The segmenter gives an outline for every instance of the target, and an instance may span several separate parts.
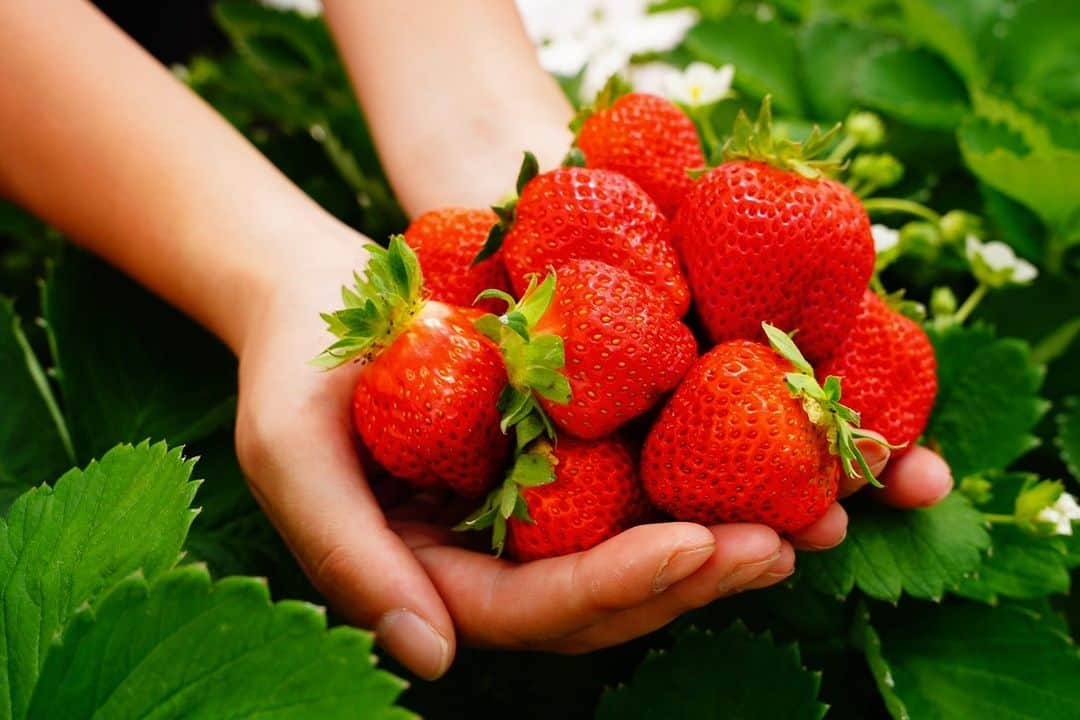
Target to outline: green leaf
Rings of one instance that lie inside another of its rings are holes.
[[[1074,3],[1051,0],[1028,0],[1016,4],[1014,12],[1001,25],[1002,32],[995,34],[994,42],[988,48],[991,55],[986,65],[992,68],[994,82],[1030,102],[1045,102],[1061,107],[1077,108],[1080,104],[1080,56],[1074,38],[1080,36],[1080,6]]]
[[[968,111],[967,94],[963,84],[938,57],[923,50],[893,47],[884,47],[871,55],[861,64],[855,74],[854,93],[861,102],[917,128],[953,131]]]
[[[954,69],[970,84],[979,85],[982,79],[985,63],[978,50],[978,42],[984,33],[988,24],[999,17],[1002,0],[899,0],[907,22],[907,27],[914,38],[928,45],[947,59]]]
[[[60,414],[47,378],[23,333],[20,321],[10,300],[0,297],[0,396],[3,400],[3,414],[14,421],[0,423],[0,513],[4,510],[16,495],[34,485],[51,480],[74,462],[65,422]]]
[[[1056,133],[1052,118],[1038,116],[1007,100],[984,93],[975,93],[974,98],[974,112],[963,121],[958,132],[959,147],[969,168],[982,181],[1034,210],[1047,225],[1064,233],[1077,208],[1075,188],[1080,184],[1080,143],[1060,131]]]
[[[984,470],[1003,469],[1039,443],[1031,432],[1048,407],[1037,395],[1045,371],[1030,360],[1028,344],[1014,338],[997,338],[991,329],[981,325],[968,328],[953,326],[943,330],[932,328],[928,330],[937,355],[939,390],[927,433],[951,466],[954,477],[961,478]]]
[[[140,574],[125,579],[93,606],[81,608],[48,656],[30,707],[31,717],[96,718],[220,718],[225,717],[394,719],[414,716],[392,705],[407,683],[374,667],[371,634],[344,626],[328,630],[322,609],[296,600],[272,603],[265,583],[255,578],[233,577],[212,584],[205,567],[187,566],[171,571],[150,585]]]
[[[961,495],[953,494],[933,507],[906,511],[897,510],[866,502],[851,511],[847,538],[842,545],[827,551],[800,556],[803,577],[821,592],[838,597],[847,596],[855,586],[873,598],[895,602],[904,593],[922,599],[938,599],[957,586],[981,565],[981,551],[989,547],[990,539],[981,515]]]
[[[706,20],[691,29],[684,40],[684,45],[696,58],[719,66],[730,62],[738,69],[733,82],[736,88],[755,100],[759,100],[771,93],[773,102],[779,111],[797,115],[803,114],[805,109],[798,81],[798,66],[794,32],[778,21],[762,22],[749,15],[733,15],[721,20]]]
[[[1057,417],[1058,433],[1055,441],[1060,451],[1062,460],[1074,478],[1080,482],[1080,399],[1074,397],[1067,399],[1063,410]]]
[[[994,608],[964,603],[937,606],[922,604],[905,606],[890,619],[888,613],[875,611],[872,617],[880,645],[866,652],[876,679],[894,718],[931,718],[935,720],[966,720],[982,717],[1046,720],[1080,717],[1080,685],[1075,681],[1080,671],[1080,654],[1054,618],[1031,609],[1010,605]]]
[[[14,502],[5,520],[0,520],[0,657],[7,659],[0,665],[0,717],[23,717],[48,646],[75,610],[116,581],[138,570],[151,579],[173,566],[195,513],[188,508],[197,486],[189,480],[193,462],[182,460],[179,449],[169,451],[163,443],[119,446],[82,470],[72,469],[56,482],[55,487],[41,486],[25,493]]]
[[[186,561],[204,561],[215,575],[241,574],[246,573],[263,575],[272,574],[275,579],[298,571],[295,562],[253,496],[243,476],[233,449],[231,434],[222,433],[198,446],[188,446],[188,454],[198,453],[199,457],[194,473],[201,481],[196,501],[200,511],[189,531],[185,545]],[[275,585],[275,590],[281,592],[282,588]]]
[[[652,651],[638,668],[629,684],[607,692],[602,698],[596,714],[597,720],[647,718],[664,718],[670,720],[709,718],[744,718],[787,720],[815,719],[824,717],[827,707],[817,700],[821,675],[803,668],[797,645],[776,646],[769,635],[754,636],[738,623],[717,634],[692,628],[679,634],[671,651]]]
[[[1070,582],[1067,552],[1062,543],[1052,538],[1037,537],[1014,526],[994,525],[991,532],[991,548],[977,572],[963,581],[955,591],[959,596],[996,605],[1000,597],[1019,598],[1034,598],[1069,592]]]
[[[856,107],[859,101],[854,92],[855,77],[861,63],[871,54],[871,50],[887,41],[887,37],[867,27],[850,25],[839,19],[829,17],[801,29],[799,33],[800,67],[808,100],[817,118],[827,121],[841,121]]]
[[[986,216],[999,237],[1019,254],[1032,262],[1037,262],[1044,256],[1046,231],[1038,217],[1028,208],[984,183],[979,183],[979,190],[983,200],[983,208]]]
[[[228,351],[201,328],[86,252],[70,249],[49,275],[44,291],[44,311],[75,451],[81,462],[98,456],[119,442],[138,442],[148,438],[167,438],[177,444],[196,440],[233,419],[235,404],[235,361]]]

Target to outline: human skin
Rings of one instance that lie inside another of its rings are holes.
[[[364,237],[334,219],[286,179],[239,134],[89,4],[77,0],[0,3],[0,191],[205,325],[238,355],[240,396],[236,428],[237,451],[252,491],[315,584],[352,623],[374,629],[383,647],[421,677],[435,678],[449,668],[458,642],[490,647],[582,652],[626,641],[665,624],[683,612],[733,593],[773,585],[793,572],[794,549],[825,549],[843,540],[847,517],[839,504],[797,537],[782,538],[764,525],[661,523],[636,527],[584,553],[519,565],[470,549],[431,518],[442,500],[421,495],[384,511],[361,470],[349,411],[358,365],[323,374],[307,363],[329,340],[317,313],[337,306],[339,289],[365,261]],[[535,149],[547,167],[555,164],[568,143],[569,106],[538,65],[509,0],[476,3],[327,1],[325,10],[370,121],[379,152],[395,190],[409,214],[446,204],[487,205],[507,191],[524,147]],[[949,492],[952,482],[945,462],[925,448],[915,448],[883,472],[886,489],[874,493],[900,508],[932,504]],[[884,468],[888,453],[874,444],[863,449],[876,472]],[[853,480],[842,489],[846,495],[862,484]]]

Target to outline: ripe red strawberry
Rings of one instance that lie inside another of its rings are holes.
[[[937,390],[936,360],[933,348],[925,332],[919,324],[894,310],[874,292],[867,290],[864,296],[853,330],[830,360],[819,368],[819,377],[836,374],[843,382],[845,404],[860,414],[862,424],[877,431],[893,444],[910,446],[922,433],[928,421]],[[894,454],[905,452],[906,447]]]
[[[761,321],[798,330],[800,345],[813,361],[826,359],[838,347],[852,327],[860,299],[873,270],[875,256],[868,217],[857,197],[845,185],[821,176],[799,155],[812,153],[823,143],[818,135],[801,147],[793,143],[775,143],[771,140],[767,101],[754,130],[741,114],[733,140],[725,149],[726,162],[700,177],[687,194],[675,220],[676,239],[702,323],[714,343],[738,338],[761,339]]]
[[[507,372],[499,348],[475,329],[471,320],[477,313],[423,298],[420,264],[401,236],[393,237],[388,249],[369,244],[370,259],[364,277],[356,276],[354,289],[343,289],[345,309],[322,315],[330,331],[340,338],[316,360],[322,367],[333,367],[353,359],[363,362],[354,396],[354,421],[359,435],[375,461],[391,474],[419,486],[446,486],[463,495],[483,495],[499,477],[510,448],[510,441],[501,429],[497,401],[507,382]]]
[[[565,404],[542,398],[540,402],[558,428],[581,438],[597,438],[609,435],[624,423],[650,409],[664,394],[675,387],[696,358],[696,343],[689,329],[675,315],[664,298],[625,271],[595,260],[575,260],[557,269],[552,303],[534,327],[536,334],[554,334],[564,339],[565,373],[570,385],[570,402]]]
[[[574,259],[598,260],[623,269],[668,298],[677,316],[684,316],[689,304],[689,292],[670,238],[670,225],[650,197],[633,181],[613,171],[574,167],[564,167],[530,178],[525,174],[519,180],[520,196],[513,211],[512,223],[502,244],[502,255],[516,294],[524,293],[531,274],[544,274],[552,267],[558,267]]]
[[[774,348],[743,339],[721,343],[697,361],[660,415],[646,441],[640,462],[644,488],[653,504],[678,519],[703,523],[736,522],[764,523],[781,532],[797,532],[820,518],[835,500],[841,472],[854,473],[853,460],[858,462],[864,477],[873,477],[853,443],[864,434],[852,426],[858,417],[839,403],[840,387],[835,377],[818,386],[811,368],[787,336],[768,325],[767,332]]]
[[[616,171],[632,179],[648,193],[667,217],[672,218],[692,182],[688,170],[704,168],[706,162],[694,124],[675,104],[661,97],[640,93],[632,93],[613,98],[613,93],[602,93],[597,103],[580,123],[575,145],[585,154],[586,166]]]
[[[596,440],[582,440],[562,436],[555,447],[543,440],[534,443],[518,459],[503,485],[492,492],[484,506],[460,527],[465,530],[493,527],[493,546],[500,551],[504,541],[511,557],[523,562],[584,551],[630,527],[646,516],[649,507],[643,494],[630,447],[623,439],[612,437]]]
[[[501,259],[498,255],[471,266],[472,261],[483,246],[491,229],[498,221],[496,214],[489,208],[480,209],[449,207],[423,213],[414,219],[404,233],[405,240],[417,255],[423,272],[425,287],[432,299],[465,307],[471,306],[482,291],[492,288],[510,291],[510,282]],[[487,311],[495,311],[498,305],[492,301],[483,301],[476,306]]]

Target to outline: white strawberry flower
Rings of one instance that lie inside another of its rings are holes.
[[[731,91],[731,85],[735,70],[731,64],[716,68],[706,63],[698,62],[692,63],[684,70],[664,62],[651,62],[630,66],[629,78],[635,90],[661,96],[690,107],[705,106],[729,96]]]
[[[875,251],[879,256],[892,250],[899,245],[900,235],[898,230],[889,227],[881,224],[872,224],[871,230]]]
[[[1053,528],[1053,534],[1071,536],[1073,531],[1072,524],[1075,520],[1080,520],[1080,505],[1070,493],[1062,492],[1054,504],[1043,509],[1036,516],[1037,520]]]
[[[966,255],[976,279],[981,283],[991,287],[999,287],[1009,284],[1026,284],[1035,279],[1038,274],[1036,267],[1027,261],[1017,256],[1012,248],[1006,244],[998,241],[984,243],[970,233],[966,238],[965,247]]]
[[[647,12],[652,0],[583,0],[576,2],[561,0],[518,0],[517,6],[527,32],[538,48],[540,61],[547,71],[570,77],[583,71],[581,92],[584,98],[591,99],[612,74],[626,72],[634,54],[665,51],[674,48],[698,19],[698,13],[690,8],[656,13]]]
[[[281,10],[294,10],[305,16],[312,17],[322,14],[322,7],[321,0],[261,0],[263,5]]]
[[[664,94],[670,99],[685,105],[693,107],[708,105],[730,95],[735,69],[729,64],[717,68],[705,62],[692,62],[684,71],[670,75],[666,79]]]

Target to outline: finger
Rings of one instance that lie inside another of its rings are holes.
[[[418,549],[417,554],[447,604],[461,636],[473,644],[528,648],[583,628],[606,614],[642,603],[671,584],[692,573],[709,560],[716,548],[713,534],[705,527],[690,523],[667,523],[634,527],[585,552],[518,565],[488,556],[455,548],[435,547]],[[743,549],[751,554],[760,552],[751,539]]]
[[[840,544],[846,535],[848,518],[846,511],[839,503],[834,503],[826,512],[824,516],[808,527],[791,535],[791,540],[794,546],[800,550],[815,551],[825,550]]]
[[[586,652],[622,643],[661,628],[687,611],[703,606],[715,600],[747,590],[763,588],[782,581],[794,572],[795,552],[790,543],[781,541],[773,532],[773,552],[767,557],[756,562],[732,564],[733,557],[725,558],[724,547],[732,538],[750,527],[772,532],[761,526],[718,526],[713,529],[717,540],[717,550],[712,559],[694,574],[646,603],[608,616],[576,633],[549,643],[545,648],[556,652],[575,653]]]
[[[938,502],[952,491],[953,480],[949,465],[939,456],[924,446],[913,446],[894,460],[890,465],[883,478],[883,488],[874,490],[874,495],[885,503],[902,508],[928,507]]]
[[[889,448],[873,440],[864,438],[855,441],[857,447],[863,456],[875,477],[879,477],[884,471],[889,461],[890,455]],[[855,467],[857,474],[854,478],[842,473],[839,491],[839,498],[847,497],[866,485],[868,480],[861,476],[859,465],[856,462]],[[879,438],[881,437],[875,433],[870,433]]]
[[[419,676],[432,679],[446,672],[455,652],[455,635],[452,620],[437,592],[410,549],[388,526],[364,479],[346,423],[321,418],[302,429],[294,418],[287,430],[299,437],[319,437],[320,443],[296,442],[259,443],[269,449],[267,458],[247,464],[270,471],[254,473],[250,480],[255,494],[315,585],[353,623],[374,629],[381,645]]]

